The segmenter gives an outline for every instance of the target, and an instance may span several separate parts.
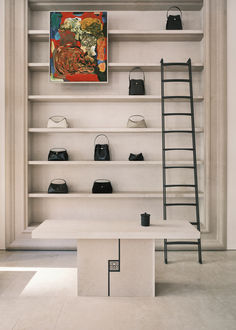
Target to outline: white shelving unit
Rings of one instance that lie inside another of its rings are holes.
[[[49,83],[47,74],[49,70],[48,53],[49,34],[48,25],[44,24],[49,10],[54,10],[55,0],[41,2],[34,0],[29,0],[29,10],[37,17],[38,27],[33,21],[29,22],[26,38],[28,42],[28,60],[25,69],[29,71],[28,92],[26,97],[28,126],[26,130],[26,143],[28,147],[25,167],[27,172],[28,182],[26,189],[25,203],[28,210],[24,234],[29,236],[32,229],[52,214],[52,208],[57,209],[61,219],[69,217],[72,211],[80,217],[98,216],[103,217],[103,210],[107,210],[106,217],[117,217],[117,211],[124,207],[131,218],[144,211],[149,211],[156,217],[161,217],[162,197],[161,164],[162,166],[160,143],[161,136],[160,107],[161,100],[159,84],[160,78],[160,59],[163,57],[175,62],[182,62],[191,56],[193,75],[196,79],[197,90],[194,94],[194,101],[198,110],[196,131],[198,144],[201,148],[198,157],[202,209],[201,213],[204,214],[204,135],[205,131],[203,118],[204,110],[204,99],[202,83],[204,72],[204,35],[202,23],[201,2],[188,5],[185,0],[182,9],[187,10],[194,10],[195,25],[192,29],[190,19],[185,30],[169,31],[160,28],[159,23],[153,28],[146,16],[143,23],[145,28],[139,25],[140,19],[129,29],[125,28],[130,24],[129,17],[123,18],[124,22],[120,23],[120,15],[126,6],[119,7],[120,12],[109,11],[110,21],[115,20],[108,32],[109,46],[109,84],[101,86],[97,84],[86,84],[87,90],[83,84],[71,84]],[[91,135],[102,134],[109,134],[109,140],[112,145],[112,159],[108,162],[95,162],[85,155],[86,148],[93,148]],[[128,72],[135,66],[140,66],[145,73],[147,87],[154,81],[154,88],[148,90],[146,95],[138,96],[131,96],[121,87],[128,84]],[[107,178],[123,187],[122,183],[128,182],[121,193],[117,188],[113,194],[102,195],[89,193],[91,186],[86,186],[83,180],[91,182],[100,177]],[[73,187],[68,194],[47,194],[47,186],[53,177],[61,177],[73,183]],[[62,162],[47,161],[47,153],[53,146],[71,148],[73,160]],[[125,120],[134,113],[141,113],[153,124],[144,129],[130,129],[122,126]],[[54,129],[46,128],[47,117],[59,114],[67,116],[73,126],[66,129]],[[194,199],[194,191],[169,191],[168,197],[172,199]],[[127,151],[135,153],[143,152],[148,155],[147,160],[140,162],[131,162],[127,160]],[[168,160],[168,165],[192,165],[192,160],[185,159],[181,153],[177,158]],[[189,99],[170,99],[167,106],[188,107]],[[177,122],[168,124],[168,130],[189,130],[187,123]],[[79,6],[76,2],[65,3],[60,1],[60,9],[68,11]],[[167,67],[170,74],[186,74],[186,67]],[[177,95],[187,96],[187,92],[178,91]],[[94,115],[98,120],[97,126],[91,120]],[[166,10],[163,2],[159,10]],[[104,117],[104,126],[99,124]],[[184,144],[190,134],[185,135]],[[137,9],[142,5],[137,3]]]

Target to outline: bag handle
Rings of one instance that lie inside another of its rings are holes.
[[[51,148],[50,151],[57,151],[55,150],[67,151],[67,149],[63,148]]]
[[[143,115],[135,114],[133,115],[132,115],[127,119],[133,122],[137,122],[131,119],[133,117],[139,117],[143,119],[144,121],[145,119]]]
[[[56,180],[60,180],[63,181],[66,185],[66,181],[64,179],[58,178],[54,178],[56,179],[52,179],[50,182],[50,183],[54,183],[52,182]]]
[[[111,181],[107,179],[98,179],[94,181],[96,182],[103,181],[104,182],[105,181],[107,183],[111,183]]]
[[[168,8],[167,13],[167,19],[168,17],[169,11],[174,8],[177,8],[175,9],[179,10],[181,17],[182,19],[182,12],[180,8],[176,6],[172,6]]]
[[[145,81],[145,77],[144,72],[141,68],[142,67],[136,67],[132,68],[129,72],[129,80],[130,82],[130,77],[131,75],[130,74],[135,71],[138,71],[142,72],[143,76],[143,80]]]
[[[66,117],[58,115],[54,115],[48,118],[53,120],[53,118],[58,117],[62,119],[58,122],[64,121],[62,120],[67,120]]]
[[[109,146],[109,141],[108,137],[104,134],[100,134],[96,136],[94,140],[94,146],[96,143],[96,141],[98,137],[103,136],[107,139],[108,144]]]

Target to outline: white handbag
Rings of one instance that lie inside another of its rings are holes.
[[[69,126],[68,122],[66,118],[62,116],[53,116],[49,118],[47,123],[47,127],[50,128],[68,128]]]
[[[130,116],[127,123],[127,127],[130,128],[145,128],[147,127],[144,117],[141,115],[133,115],[131,116]]]

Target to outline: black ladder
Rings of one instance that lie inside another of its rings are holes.
[[[196,221],[190,223],[196,226],[200,232],[199,198],[198,193],[197,161],[196,154],[195,125],[194,120],[194,104],[193,99],[192,76],[191,58],[186,62],[172,62],[164,63],[163,59],[161,59],[161,94],[162,116],[162,153],[163,175],[163,219],[167,220],[167,207],[183,206],[196,208]],[[167,196],[166,198],[167,189],[172,187],[185,187],[194,188],[195,194],[195,199],[194,203],[167,203]],[[166,171],[177,168],[193,170],[194,178],[194,184],[166,184]],[[192,148],[166,148],[166,134],[177,133],[192,134]],[[189,166],[185,165],[182,166],[178,165],[171,165],[173,166],[166,165],[166,152],[170,152],[172,151],[182,151],[191,152],[193,156],[193,164]],[[180,130],[176,129],[172,130],[167,130],[165,127],[165,118],[168,116],[189,116],[191,119],[191,130],[184,129]],[[165,83],[169,83],[172,82],[189,83],[190,96],[165,96]],[[165,112],[165,101],[169,99],[189,100],[190,104],[190,112]],[[165,67],[169,67],[171,66],[181,66],[187,68],[189,75],[189,79],[165,79],[164,75],[165,73]],[[167,249],[168,245],[198,245],[198,259],[200,264],[202,264],[201,239],[194,241],[169,241],[164,238],[164,257],[166,265],[167,263]]]

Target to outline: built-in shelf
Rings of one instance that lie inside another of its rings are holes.
[[[154,166],[158,165],[158,166],[162,165],[162,161],[159,160],[155,161],[95,161],[91,160],[89,161],[28,161],[29,166],[30,165],[48,165],[46,166],[55,165],[61,165],[65,166],[78,165],[83,165],[88,166],[86,165],[99,166],[114,166],[118,165],[118,166],[122,165],[129,166]],[[173,160],[171,161],[166,161],[167,166],[168,165],[192,165],[193,161],[184,160],[178,161],[180,160]],[[200,160],[196,162],[199,165],[203,164],[203,160]]]
[[[77,10],[79,11],[84,10],[89,10],[93,11],[102,10],[115,11],[113,10],[124,11],[151,11],[162,10],[166,11],[169,6],[175,4],[175,2],[171,1],[155,0],[157,1],[149,0],[141,0],[123,1],[125,0],[102,1],[94,0],[89,2],[84,0],[78,2],[78,0],[72,0],[68,1],[56,0],[47,1],[29,0],[29,9],[36,11],[40,11],[59,10],[57,9],[68,11],[68,10],[72,11]],[[203,4],[202,0],[187,1],[185,0],[178,0],[178,6],[183,10],[193,11],[197,10],[197,11],[201,10]]]
[[[29,193],[29,198],[84,198],[91,198],[95,199],[100,198],[112,199],[133,198],[163,198],[163,194],[162,190],[157,192],[120,192],[109,194],[95,194],[87,192],[82,192],[80,193],[76,192],[64,194],[50,194],[43,192],[35,192]],[[181,191],[176,192],[171,192],[167,193],[167,197],[172,198],[194,198],[195,196],[194,191]],[[199,197],[203,197],[203,193],[199,193]]]
[[[29,133],[161,133],[163,129],[159,128],[30,128],[28,129]],[[167,128],[168,131],[185,130],[189,130],[189,128]],[[201,128],[195,128],[195,132],[198,133],[203,133],[205,129]]]
[[[29,95],[28,98],[29,101],[40,102],[161,102],[161,96],[153,95],[134,95],[136,96],[130,95],[86,95],[81,95]],[[165,102],[189,102],[189,99],[183,98],[174,98],[170,99],[166,99]],[[203,96],[194,97],[194,102],[203,102]]]
[[[145,31],[141,30],[140,31],[134,30],[109,30],[108,34],[109,40],[120,41],[176,41],[201,41],[203,37],[203,30],[149,30]],[[28,33],[30,40],[35,41],[49,41],[49,30],[29,30]]]
[[[108,65],[109,71],[116,72],[126,72],[130,71],[133,67],[140,67],[143,71],[148,72],[158,72],[162,69],[159,63],[109,63]],[[30,62],[32,63],[28,63],[28,66],[29,70],[33,72],[38,71],[45,72],[49,70],[49,63],[34,63]],[[183,71],[187,71],[189,67],[183,66],[170,66],[165,68],[165,71],[176,72]],[[192,71],[197,72],[198,72],[202,71],[204,67],[203,64],[199,63],[193,63],[192,66]]]

